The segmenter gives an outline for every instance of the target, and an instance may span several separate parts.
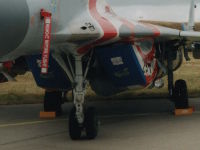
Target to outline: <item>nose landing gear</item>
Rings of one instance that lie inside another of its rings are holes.
[[[89,139],[93,139],[97,136],[98,128],[98,121],[96,115],[95,109],[93,108],[89,108],[85,110],[84,106],[85,94],[85,88],[86,84],[85,83],[85,79],[83,74],[83,70],[82,57],[78,56],[75,56],[75,71],[74,75],[75,79],[75,86],[73,90],[73,98],[75,106],[75,108],[73,108],[70,115],[69,124],[69,130],[71,139],[75,140],[81,138],[81,134],[85,129],[88,140]]]
[[[67,66],[61,55],[56,53],[52,55],[58,63],[63,69],[68,76],[72,84],[73,92],[72,91],[73,95],[74,108],[71,110],[69,118],[69,134],[72,140],[76,140],[80,139],[82,135],[82,131],[86,131],[86,134],[88,139],[95,139],[98,133],[98,120],[96,114],[96,112],[94,108],[88,108],[86,109],[84,105],[85,100],[86,86],[86,78],[89,68],[91,60],[92,54],[92,52],[90,56],[86,67],[83,67],[82,56],[78,55],[73,55],[74,64],[71,63],[72,59],[70,59],[67,56],[69,64]],[[86,68],[84,72],[83,68]]]

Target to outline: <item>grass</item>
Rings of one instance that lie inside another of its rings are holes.
[[[12,104],[23,104],[38,103],[42,102],[44,91],[44,90],[38,87],[37,87],[36,83],[35,83],[31,73],[30,72],[22,76],[19,76],[15,79],[17,79],[17,82],[9,82],[0,84],[0,104],[5,104],[3,105]]]
[[[0,85],[0,105],[20,104],[24,104],[41,103],[43,100],[44,90],[38,87],[37,86],[30,72],[26,74],[22,76],[17,76],[17,82],[12,82],[4,83]],[[183,79],[187,81],[189,93],[190,98],[191,97],[199,97],[200,95],[200,60],[195,60],[193,59],[189,62],[185,62],[184,60],[183,64],[180,69],[178,69],[175,73],[175,80],[179,79]],[[106,98],[99,96],[95,95],[95,94],[89,87],[87,94],[87,99],[90,100],[111,99],[123,99],[144,98],[153,98],[166,97],[168,96],[167,85],[165,84],[164,88],[160,89],[153,89],[133,90],[127,91],[111,97]],[[70,92],[68,95],[68,99],[71,99],[71,95]],[[164,77],[165,83],[167,83],[167,78],[165,76],[165,79]]]

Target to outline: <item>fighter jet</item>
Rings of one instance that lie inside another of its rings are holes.
[[[98,121],[95,109],[90,107],[85,107],[85,95],[88,83],[97,95],[109,96],[131,89],[143,89],[149,87],[160,86],[160,81],[164,76],[168,76],[168,86],[170,98],[174,103],[177,108],[188,108],[188,101],[187,86],[185,80],[178,80],[174,83],[173,72],[179,68],[182,62],[182,53],[181,48],[188,44],[200,41],[200,32],[188,30],[180,30],[142,22],[132,19],[128,19],[115,12],[106,0],[13,0],[0,0],[0,57],[1,65],[0,70],[3,77],[10,81],[17,73],[24,73],[27,69],[31,71],[38,85],[46,90],[44,101],[44,109],[47,111],[55,110],[58,114],[61,112],[61,100],[64,92],[72,90],[74,106],[70,113],[69,120],[69,134],[72,140],[81,139],[82,132],[86,132],[87,138],[92,139],[96,138],[98,134]],[[195,58],[199,58],[199,49]]]

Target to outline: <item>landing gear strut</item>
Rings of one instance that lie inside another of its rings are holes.
[[[74,72],[75,78],[75,86],[73,90],[73,97],[75,108],[73,108],[70,114],[69,123],[69,128],[70,136],[73,140],[80,139],[82,131],[85,130],[88,139],[93,139],[97,136],[98,128],[98,121],[96,116],[95,109],[93,108],[84,109],[85,91],[85,87],[86,85],[84,77],[83,70],[82,57],[80,56],[75,56],[75,74]]]
[[[174,86],[173,66],[173,51],[169,49],[168,52],[168,58],[167,56],[168,60],[168,87],[170,99],[174,102],[176,110],[177,109],[184,109],[189,108],[188,99],[188,94],[186,81],[182,80],[177,80]]]
[[[69,134],[72,140],[76,140],[81,138],[82,134],[82,131],[86,131],[86,135],[88,139],[95,139],[98,133],[98,120],[96,116],[96,112],[94,108],[88,108],[86,109],[84,105],[85,100],[86,86],[87,85],[86,78],[89,68],[91,60],[92,54],[91,52],[91,55],[88,61],[85,71],[83,71],[84,66],[83,68],[82,56],[76,55],[72,56],[74,57],[74,65],[72,65],[72,59],[69,59],[69,55],[67,58],[68,58],[68,68],[67,66],[61,55],[55,53],[53,56],[55,59],[63,69],[68,76],[72,84],[73,90],[72,92],[73,96],[74,108],[71,110],[69,118]]]

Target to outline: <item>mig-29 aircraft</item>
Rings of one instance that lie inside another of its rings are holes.
[[[58,115],[61,111],[61,100],[64,92],[72,90],[74,106],[70,113],[69,120],[69,133],[72,140],[79,139],[85,130],[88,139],[94,139],[98,133],[98,121],[94,108],[88,108],[84,105],[85,99],[86,87],[89,83],[91,87],[98,95],[109,96],[131,89],[141,89],[149,87],[162,87],[162,77],[168,76],[168,86],[170,98],[174,103],[176,108],[188,108],[188,103],[187,86],[185,80],[177,80],[174,85],[173,72],[179,68],[182,62],[182,48],[195,42],[200,41],[200,32],[193,31],[194,23],[194,10],[196,6],[193,0],[191,1],[190,18],[189,24],[181,30],[170,28],[130,19],[116,13],[112,7],[106,0],[0,0],[0,45],[0,76],[1,82],[13,80],[17,74],[22,74],[28,70],[32,72],[37,84],[46,90],[44,101],[44,111],[50,111],[55,110]],[[195,58],[200,58],[200,50],[195,47],[194,54]],[[184,50],[185,56],[187,56],[187,50]]]

